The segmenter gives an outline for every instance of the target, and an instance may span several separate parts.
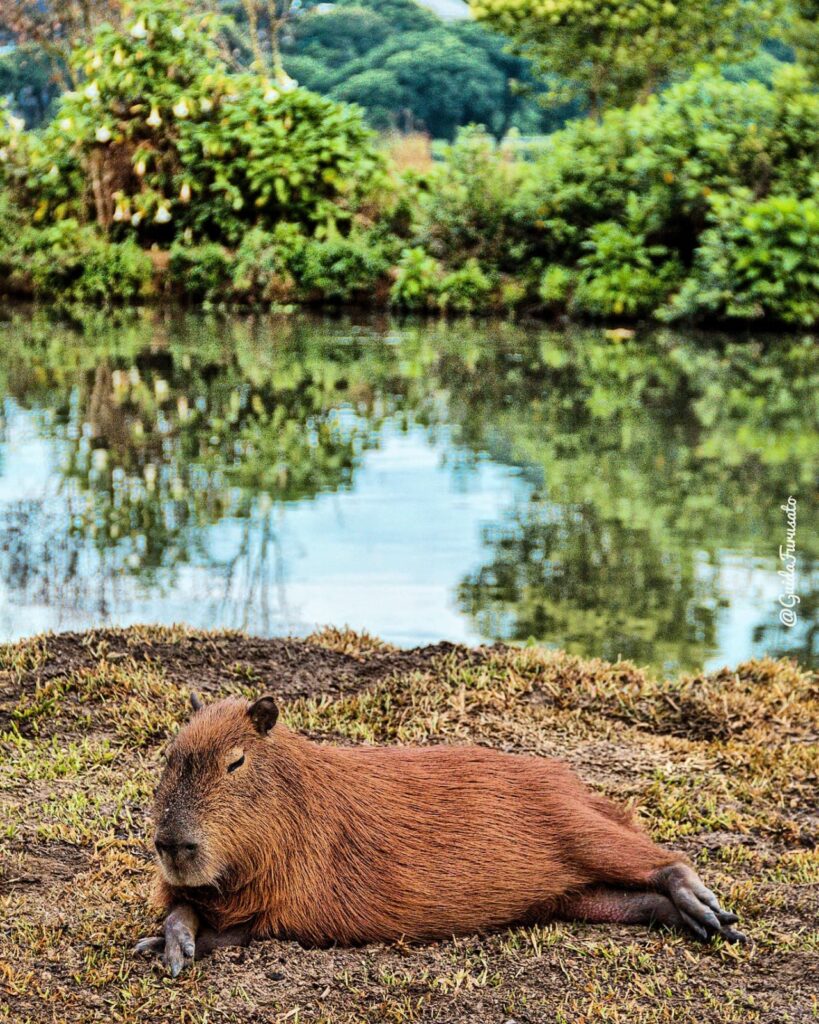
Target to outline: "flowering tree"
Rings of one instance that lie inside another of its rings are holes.
[[[358,112],[301,89],[281,70],[274,76],[232,72],[221,58],[218,41],[221,19],[212,13],[191,14],[191,5],[177,0],[141,0],[121,29],[103,24],[89,46],[75,50],[71,63],[80,85],[63,96],[54,120],[42,136],[25,139],[26,185],[38,205],[34,220],[49,222],[71,216],[85,219],[88,209],[100,226],[121,236],[136,236],[141,242],[168,241],[181,231],[234,244],[249,224],[269,226],[284,218],[319,233],[348,218],[362,184],[377,170],[378,162]]]

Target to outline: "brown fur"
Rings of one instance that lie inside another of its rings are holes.
[[[480,747],[387,748],[319,746],[279,725],[263,736],[254,727],[246,700],[230,699],[200,709],[174,740],[156,798],[156,821],[162,835],[193,837],[200,847],[188,875],[159,879],[158,898],[165,907],[188,903],[218,932],[246,922],[253,937],[284,936],[314,945],[447,936],[548,919],[590,906],[577,897],[607,887],[650,889],[659,870],[685,859],[656,845],[635,825],[626,811],[588,790],[564,763],[544,758],[508,755]],[[225,765],[242,750],[245,762],[229,773]]]

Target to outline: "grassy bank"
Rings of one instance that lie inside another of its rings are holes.
[[[812,978],[819,969],[819,857],[815,846],[819,711],[815,678],[788,662],[758,661],[703,677],[660,682],[626,663],[587,662],[551,651],[439,647],[400,652],[365,636],[329,630],[305,640],[255,640],[236,634],[138,629],[47,637],[6,646],[0,652],[0,910],[6,934],[0,952],[0,1021],[357,1021],[680,1022],[791,1022],[815,1020],[819,1012]],[[621,800],[636,800],[654,837],[684,849],[742,918],[752,945],[701,947],[680,936],[637,929],[562,923],[431,945],[312,951],[274,941],[221,952],[172,985],[151,962],[132,958],[129,947],[156,924],[145,902],[151,875],[147,812],[165,738],[187,714],[187,687],[194,684],[209,696],[277,691],[289,726],[333,742],[422,743],[474,741],[507,749],[566,757],[594,785]]]

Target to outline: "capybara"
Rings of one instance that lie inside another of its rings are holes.
[[[687,928],[703,940],[717,934],[737,942],[745,938],[731,928],[738,918],[724,910],[682,855],[657,846],[635,824],[627,812],[591,790],[562,762],[534,756],[511,755],[478,746],[392,747],[342,747],[313,743],[278,724],[274,699],[266,695],[252,703],[233,697],[205,706],[194,699],[195,714],[171,742],[155,802],[155,847],[160,870],[156,895],[167,912],[163,935],[140,940],[136,950],[159,952],[175,977],[186,963],[220,945],[243,944],[252,938],[282,937],[308,945],[350,944],[407,939],[432,939],[560,917],[598,922],[655,923]]]

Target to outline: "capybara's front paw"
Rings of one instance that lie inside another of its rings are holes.
[[[164,935],[147,937],[138,941],[134,948],[134,953],[161,955],[164,965],[174,979],[181,973],[182,969],[192,963],[196,953],[196,943],[194,934],[184,922],[167,918]]]
[[[653,880],[656,888],[668,895],[686,926],[701,940],[708,941],[717,934],[727,941],[744,943],[748,941],[745,935],[730,927],[738,921],[738,917],[722,908],[716,895],[704,885],[695,871],[686,864],[676,863],[659,870]]]

